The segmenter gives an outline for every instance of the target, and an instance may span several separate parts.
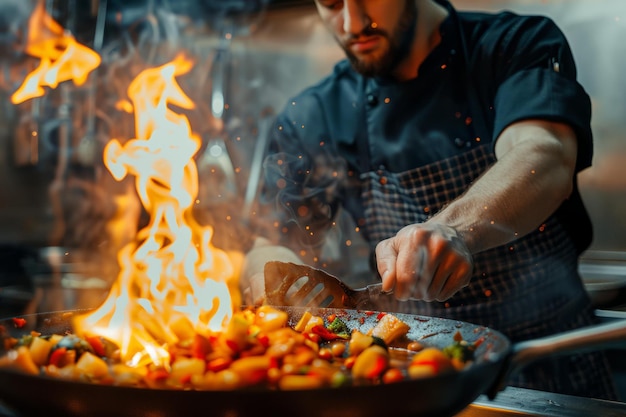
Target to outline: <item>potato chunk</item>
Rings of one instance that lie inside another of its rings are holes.
[[[388,344],[401,337],[406,335],[410,331],[410,326],[398,318],[398,317],[391,314],[385,314],[370,332],[370,335],[378,337]]]

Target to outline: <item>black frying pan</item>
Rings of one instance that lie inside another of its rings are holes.
[[[452,320],[405,314],[395,314],[411,326],[409,338],[440,347],[450,344],[457,329],[467,341],[485,338],[478,350],[476,363],[460,373],[402,382],[388,385],[330,388],[296,391],[274,391],[258,389],[223,391],[185,391],[148,389],[97,385],[22,374],[6,369],[0,369],[0,399],[23,416],[155,417],[199,417],[203,416],[240,417],[284,416],[323,417],[438,416],[451,416],[459,412],[483,393],[493,398],[505,384],[509,374],[538,358],[554,354],[608,347],[611,343],[626,340],[626,320],[514,345],[502,334],[487,328]],[[0,321],[12,335],[22,335],[34,329],[45,334],[70,331],[72,311],[24,316],[28,322],[26,328],[14,329],[12,319]],[[315,314],[326,315],[334,312],[343,313],[349,325],[366,331],[376,323],[377,316],[353,310],[315,309]],[[292,322],[296,322],[304,310],[288,307]]]

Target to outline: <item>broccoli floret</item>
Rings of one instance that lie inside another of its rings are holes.
[[[30,346],[33,340],[33,336],[30,334],[22,336],[19,340],[18,338],[16,345],[15,343],[15,347],[24,346]]]
[[[473,360],[474,358],[475,347],[467,342],[468,341],[456,341],[452,344],[444,347],[443,352],[450,358],[459,360],[464,363]]]
[[[334,319],[327,327],[328,330],[336,334],[341,336],[345,336],[349,337],[351,332],[346,323],[338,317],[335,317]]]
[[[68,350],[75,350],[78,357],[87,351],[93,354],[93,349],[89,343],[83,339],[77,336],[73,335],[65,335],[62,339],[58,341],[56,345],[52,347],[51,352],[61,348],[64,348]]]

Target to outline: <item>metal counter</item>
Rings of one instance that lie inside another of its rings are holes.
[[[515,417],[520,416],[563,417],[626,417],[626,403],[585,398],[512,387],[507,387],[497,395],[493,401],[484,396],[482,396],[455,417]]]

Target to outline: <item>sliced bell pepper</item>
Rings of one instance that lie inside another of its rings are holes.
[[[347,339],[348,337],[344,335],[340,335],[333,332],[327,329],[325,326],[318,325],[313,327],[312,327],[311,331],[315,334],[319,335],[324,341],[329,341],[339,339]]]

